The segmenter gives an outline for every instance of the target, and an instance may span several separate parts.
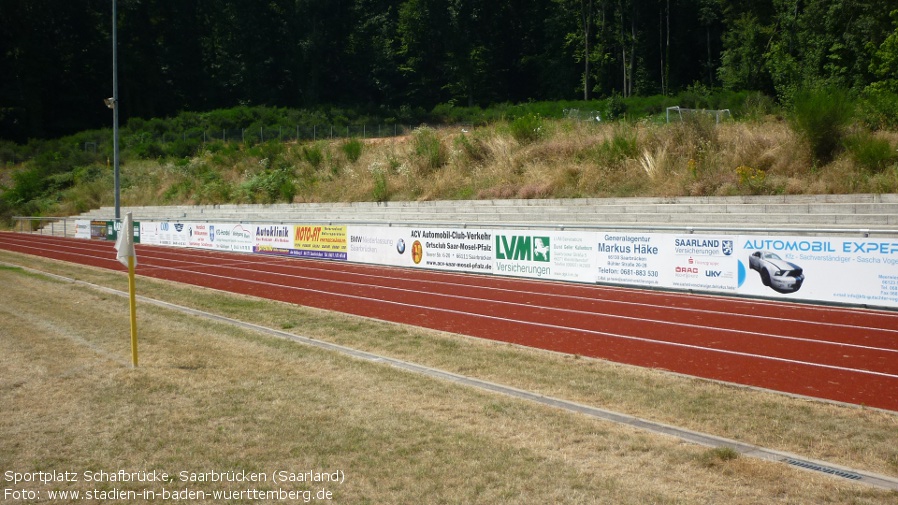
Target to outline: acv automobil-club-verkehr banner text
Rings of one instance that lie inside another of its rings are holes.
[[[236,223],[199,223],[141,222],[140,243],[335,260],[381,265],[587,283],[601,283],[771,298],[893,307],[898,307],[898,239],[710,234],[645,233],[434,227],[296,224],[290,225],[255,225]]]

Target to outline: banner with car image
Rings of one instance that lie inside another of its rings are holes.
[[[745,266],[747,274],[738,294],[828,302],[898,307],[898,239],[846,238],[841,237],[759,236],[739,236],[738,259]]]
[[[407,227],[339,225],[143,222],[140,228],[140,242],[146,244],[341,260],[361,263],[550,280],[608,284],[782,299],[898,308],[898,238],[860,238],[753,235],[600,232],[543,230],[477,229],[442,227]]]
[[[614,232],[597,233],[597,282],[680,290],[727,293],[738,295],[833,303],[857,304],[898,308],[898,239],[882,239],[830,237],[666,234]]]

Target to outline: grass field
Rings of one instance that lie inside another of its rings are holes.
[[[298,491],[296,503],[333,493],[330,503],[485,503],[744,504],[897,503],[898,493],[875,490],[840,479],[692,445],[586,417],[483,392],[251,332],[144,303],[138,305],[141,367],[130,366],[128,302],[125,298],[21,269],[18,265],[125,291],[128,279],[122,274],[0,251],[0,341],[0,488],[38,492],[38,502],[52,502],[49,491],[105,492],[181,490],[241,492],[236,500],[205,498],[208,503],[260,502],[245,491]],[[886,475],[898,476],[898,414],[862,408],[829,404],[593,360],[538,351],[138,277],[139,295],[611,410]],[[155,472],[169,473],[169,482],[86,482],[84,472]],[[10,483],[11,472],[75,472],[80,483]],[[209,476],[265,474],[269,482],[190,482],[190,475]],[[316,472],[341,475],[340,482],[307,482]],[[272,474],[302,477],[306,482],[271,483]]]

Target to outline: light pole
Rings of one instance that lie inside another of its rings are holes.
[[[114,182],[114,197],[115,221],[121,220],[120,209],[120,190],[119,135],[118,129],[119,123],[119,110],[117,66],[117,0],[112,0],[112,33],[113,75],[113,97],[104,100],[106,104],[113,112],[113,145],[114,149],[113,158]]]

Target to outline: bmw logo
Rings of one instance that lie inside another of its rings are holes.
[[[397,242],[397,251],[400,255],[405,253],[406,246],[404,241],[401,237]]]

